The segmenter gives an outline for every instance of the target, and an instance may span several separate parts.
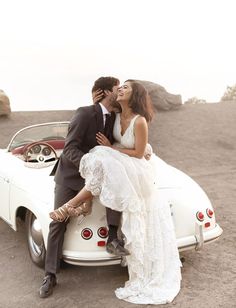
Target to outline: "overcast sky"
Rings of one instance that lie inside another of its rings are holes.
[[[12,111],[23,110],[74,109],[79,106],[91,103],[91,88],[95,79],[101,76],[113,75],[123,81],[129,78],[148,80],[164,86],[170,93],[181,94],[184,101],[193,96],[212,102],[219,101],[228,86],[236,83],[236,16],[236,0],[116,0],[88,0],[84,1],[74,0],[0,0],[0,88],[10,97]]]

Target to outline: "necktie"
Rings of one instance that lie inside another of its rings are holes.
[[[110,125],[111,115],[109,114],[105,114],[105,118],[106,118],[105,122],[104,133],[108,138],[109,135]]]

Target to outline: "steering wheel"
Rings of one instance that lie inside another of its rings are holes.
[[[47,162],[53,160],[57,160],[58,158],[57,154],[54,148],[49,144],[45,142],[39,141],[35,142],[33,142],[27,145],[23,151],[23,156],[25,157],[25,161],[27,162],[32,161],[43,163],[43,162]]]

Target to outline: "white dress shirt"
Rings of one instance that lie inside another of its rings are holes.
[[[109,114],[111,114],[102,103],[99,103],[99,104],[101,107],[103,115],[103,121],[105,127],[106,115],[107,114],[111,115]]]

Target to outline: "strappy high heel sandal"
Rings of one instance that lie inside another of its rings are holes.
[[[70,207],[69,203],[66,203],[60,207],[52,212],[49,213],[50,218],[54,220],[55,221],[62,222],[66,221],[69,217],[70,216],[68,210],[71,206]]]
[[[90,215],[92,211],[92,201],[88,201],[84,202],[77,207],[68,206],[68,212],[69,216],[77,217],[82,215],[85,216]]]

